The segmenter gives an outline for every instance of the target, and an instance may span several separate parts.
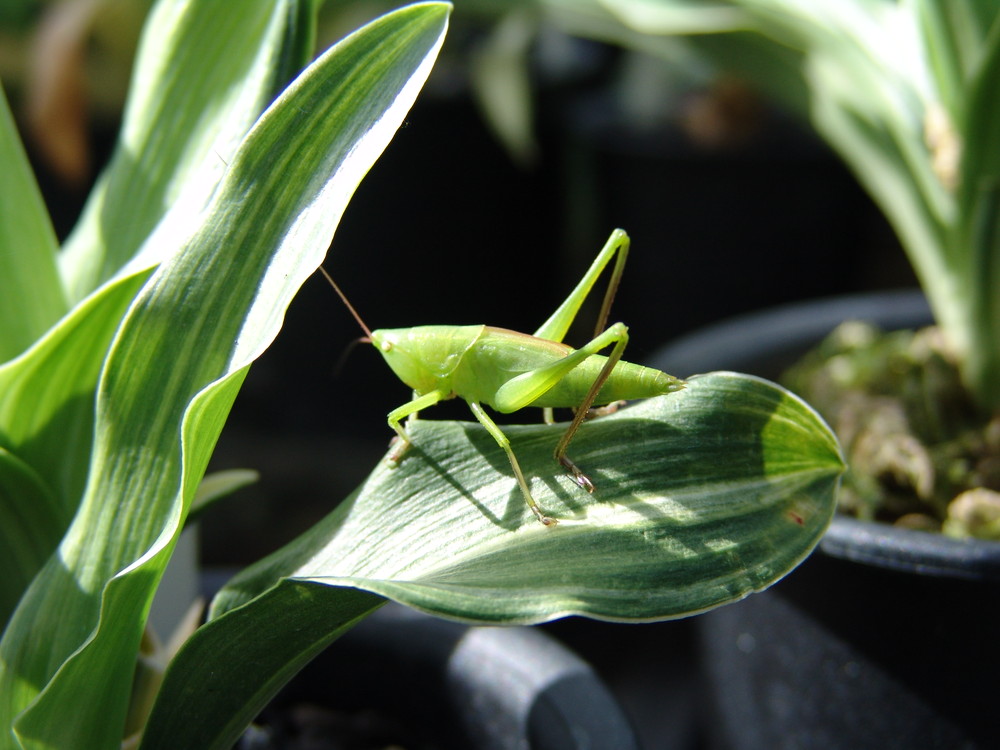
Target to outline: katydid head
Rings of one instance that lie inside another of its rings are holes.
[[[449,393],[453,388],[453,378],[457,370],[461,368],[467,354],[479,338],[485,327],[481,325],[461,326],[428,325],[409,328],[381,329],[372,332],[372,342],[378,349],[389,366],[401,381],[420,394],[443,390]]]
[[[438,378],[428,364],[418,338],[413,337],[419,331],[412,329],[380,329],[371,333],[371,341],[382,355],[386,362],[400,380],[415,391],[425,393],[435,389],[438,384]]]
[[[364,343],[371,343],[377,348],[396,375],[410,387],[421,392],[432,390],[436,387],[436,376],[426,365],[426,358],[421,355],[420,336],[414,340],[410,335],[415,329],[378,330],[372,331],[365,323],[344,293],[325,269],[320,265],[320,272],[335,291],[366,335],[357,341]]]

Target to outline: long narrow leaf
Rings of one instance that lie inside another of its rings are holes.
[[[4,449],[0,448],[0,527],[3,531],[3,542],[0,546],[0,569],[5,573],[0,580],[0,622],[5,626],[24,589],[40,568],[58,542],[65,527],[60,508],[50,489],[32,468]]]
[[[56,237],[21,143],[3,91],[0,86],[0,184],[0,362],[4,362],[23,351],[38,338],[66,311],[66,304],[56,266]]]
[[[1000,24],[994,23],[985,45],[981,66],[970,83],[967,105],[966,129],[963,134],[964,152],[962,156],[959,195],[962,223],[956,229],[950,262],[962,281],[962,309],[969,317],[967,323],[968,339],[959,342],[964,365],[963,373],[966,383],[984,406],[994,409],[1000,407],[1000,143],[996,137],[1000,125],[1000,101],[996,95],[1000,84]]]
[[[920,24],[929,66],[935,78],[937,90],[948,113],[956,126],[963,122],[967,104],[965,94],[969,80],[975,76],[980,67],[985,40],[996,19],[1000,7],[995,3],[978,0],[951,0],[944,2],[937,0],[911,0]]]
[[[65,532],[78,506],[88,472],[93,428],[94,390],[105,352],[124,311],[148,273],[116,280],[80,304],[53,329],[20,357],[0,367],[0,434],[5,451],[37,477],[45,496],[52,499],[42,514],[35,492],[12,493],[5,498],[5,515],[34,519],[33,545],[47,539],[49,550],[35,546],[33,555],[20,557],[20,565],[6,570],[0,581],[0,598],[17,601]],[[13,550],[26,542],[18,523],[0,523],[0,546]]]
[[[31,328],[38,342],[19,359],[0,367],[0,433],[4,446],[43,477],[64,508],[62,531],[78,505],[88,468],[93,427],[93,396],[107,349],[124,312],[153,264],[177,250],[177,226],[189,223],[218,180],[227,156],[273,96],[275,61],[302,58],[302,33],[301,6],[309,0],[257,0],[240,15],[215,3],[161,3],[151,20],[159,34],[147,34],[136,68],[136,95],[126,113],[124,132],[111,165],[104,174],[62,259],[64,271],[79,262],[94,270],[106,261],[106,277],[131,259],[184,185],[189,185],[184,204],[169,219],[159,242],[148,243],[143,262],[133,262],[130,270],[77,306],[44,337],[39,338],[54,321],[51,314]],[[0,255],[9,254],[21,266],[34,269],[30,284],[16,270],[8,280],[18,287],[8,296],[0,295],[0,308],[9,300],[30,319],[32,308],[47,298],[46,285],[59,282],[50,248],[26,236],[2,239]],[[228,33],[239,38],[240,44],[228,49],[225,63],[207,80],[198,71],[208,56],[198,53],[205,48],[218,52]],[[10,206],[24,222],[34,214],[24,202],[32,192],[26,185],[0,211]],[[219,12],[229,17],[223,31],[203,36]],[[87,280],[70,273],[80,284],[76,293],[88,291],[97,278]],[[285,61],[279,67],[279,82],[291,77]],[[192,39],[180,35],[192,27],[202,35]],[[17,174],[17,160],[11,159],[12,174]],[[184,75],[196,83],[183,86]],[[47,283],[43,261],[49,264]]]
[[[25,747],[115,747],[120,742],[129,684],[146,611],[227,412],[248,365],[273,340],[292,295],[318,265],[350,195],[393,134],[428,73],[444,33],[448,9],[439,3],[413,6],[380,19],[326,53],[292,84],[246,137],[193,235],[175,237],[182,249],[161,266],[135,300],[117,336],[101,378],[93,468],[82,506],[58,551],[28,589],[0,645],[0,714]],[[101,674],[107,690],[93,690],[93,674]],[[168,229],[159,229],[155,242],[168,243]],[[75,709],[69,715],[62,709],[70,699]]]
[[[146,727],[141,750],[172,750],[179,747],[197,747],[203,750],[225,750],[231,748],[251,721],[283,685],[324,648],[354,624],[386,602],[382,597],[365,592],[287,580],[255,601],[253,605],[227,613],[216,626],[198,631],[185,645],[181,660],[172,666]],[[221,673],[201,668],[208,665],[223,668]],[[220,649],[229,656],[221,659]]]
[[[67,242],[60,260],[63,277],[73,299],[80,300],[118,272],[130,260],[159,221],[183,195],[186,213],[195,213],[207,200],[247,130],[273,98],[307,61],[314,42],[310,20],[314,0],[244,0],[237,8],[227,3],[197,2],[159,2],[147,21],[135,68],[123,126],[111,163],[88,200],[82,218]]]

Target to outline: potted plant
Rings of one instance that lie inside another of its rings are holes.
[[[1000,285],[996,274],[997,242],[990,218],[997,207],[996,89],[1000,68],[999,3],[734,1],[694,7],[684,3],[618,0],[601,4],[602,35],[647,49],[676,44],[674,21],[702,12],[719,23],[718,33],[683,41],[757,84],[807,118],[858,177],[895,229],[919,279],[937,327],[934,332],[880,334],[863,326],[843,329],[792,376],[796,388],[840,426],[853,474],[843,498],[858,517],[896,522],[896,526],[838,518],[820,548],[827,552],[770,596],[705,619],[708,644],[722,647],[711,659],[725,740],[736,747],[825,746],[988,746],[996,737],[988,686],[1000,661],[989,629],[980,627],[983,605],[997,595],[997,529],[996,423],[1000,397]],[[891,303],[853,300],[770,313],[676,343],[657,359],[679,369],[732,366],[775,376],[774,356],[803,353],[833,329],[832,312],[856,319],[872,312],[875,324],[920,326],[930,321],[904,297],[908,310],[893,312]],[[962,539],[933,536],[906,526],[943,531]],[[791,347],[787,337],[800,335],[804,348]],[[963,654],[956,656],[948,644],[960,642]],[[695,362],[684,356],[714,351]]]
[[[991,541],[957,538],[837,514],[814,555],[797,572],[762,596],[699,618],[701,656],[710,689],[706,724],[716,746],[744,748],[812,746],[829,747],[883,747],[887,742],[932,747],[989,747],[997,727],[995,717],[986,710],[998,657],[989,627],[979,613],[1000,587],[1000,545]],[[729,366],[776,378],[843,320],[854,317],[879,324],[889,331],[918,327],[932,319],[923,294],[915,291],[850,296],[784,306],[719,323],[678,339],[653,356],[654,365],[670,361],[693,371]],[[945,646],[958,640],[967,645],[957,649]]]
[[[993,150],[993,95],[998,53],[991,34],[1000,3],[799,2],[783,0],[731,0],[693,9],[685,2],[618,0],[595,7],[586,3],[576,11],[552,10],[567,29],[582,28],[589,18],[591,33],[645,49],[672,49],[681,33],[702,34],[685,40],[724,70],[733,69],[806,118],[848,164],[895,228],[919,279],[944,340],[918,342],[941,369],[954,368],[953,383],[940,383],[939,388],[963,389],[970,404],[951,406],[974,412],[968,425],[950,425],[951,433],[985,426],[1000,404],[999,286],[993,276],[994,239],[986,222],[995,200],[989,186],[997,166]],[[949,520],[957,535],[989,536],[992,524],[984,523],[975,531],[955,514]],[[990,517],[997,502],[989,490],[970,502]],[[940,501],[938,527],[945,521],[947,501]],[[889,357],[869,350],[857,356]],[[986,476],[985,489],[997,482]],[[956,398],[939,392],[938,400]]]
[[[505,428],[540,502],[562,520],[554,529],[541,525],[523,504],[503,450],[476,423],[421,420],[412,426],[412,453],[395,468],[382,461],[363,484],[303,536],[239,574],[215,596],[208,614],[158,675],[147,670],[147,610],[180,534],[194,509],[247,477],[204,477],[209,458],[248,367],[273,339],[294,292],[317,268],[353,189],[393,135],[431,67],[446,30],[449,5],[423,2],[384,15],[299,69],[310,55],[314,5],[260,0],[235,13],[220,3],[158,3],[147,20],[119,144],[80,221],[62,249],[58,249],[4,100],[0,110],[0,148],[6,168],[0,181],[0,351],[0,548],[5,564],[0,672],[0,747],[229,747],[279,688],[338,637],[391,599],[450,619],[492,624],[536,623],[573,614],[626,621],[677,618],[736,600],[776,582],[809,554],[829,522],[842,464],[837,442],[812,408],[780,386],[749,376],[718,372],[691,380],[683,392],[647,401],[583,425],[572,447],[599,485],[594,499],[552,470],[551,454],[563,429],[545,424]]]

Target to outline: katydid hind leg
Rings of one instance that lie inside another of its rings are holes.
[[[420,410],[430,407],[448,397],[448,394],[442,391],[437,390],[421,395],[414,394],[414,398],[410,401],[391,411],[387,417],[388,426],[396,433],[393,448],[387,459],[390,465],[396,465],[411,445],[411,441],[405,427],[400,424],[405,418],[408,422],[414,419]]]
[[[470,408],[477,419],[505,452],[509,460],[525,501],[535,516],[544,525],[549,526],[557,524],[557,520],[545,514],[531,494],[530,488],[508,439],[502,431],[489,416],[478,402],[468,401]]]
[[[594,331],[595,339],[605,329],[610,312],[610,308],[621,279],[628,253],[630,240],[627,234],[621,229],[615,229],[594,261],[579,283],[552,315],[534,334],[536,337],[561,342],[584,302],[612,257],[617,256]]]
[[[628,341],[627,327],[620,323],[616,323],[578,351],[589,351],[592,355],[614,342],[614,346],[599,374],[590,387],[585,397],[576,409],[573,419],[554,450],[554,458],[569,472],[576,483],[590,494],[594,491],[593,481],[567,456],[568,447],[583,421],[587,416],[602,387],[609,377],[616,364],[620,361]]]
[[[537,368],[519,374],[511,378],[498,387],[493,395],[492,405],[502,413],[511,413],[530,405],[552,388],[570,372],[590,357],[618,341],[623,335],[627,336],[627,329],[622,323],[617,323],[606,331],[579,349],[572,350],[564,356]],[[585,398],[579,406],[587,410],[592,404],[594,398]],[[607,379],[607,374],[602,372],[598,378],[601,384]],[[552,417],[545,415],[546,422]],[[591,396],[596,397],[596,392]]]

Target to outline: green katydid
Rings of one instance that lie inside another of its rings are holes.
[[[603,330],[627,259],[630,238],[623,230],[616,229],[576,287],[546,322],[532,335],[484,325],[460,326],[431,325],[410,328],[370,330],[326,271],[319,268],[365,332],[365,339],[378,349],[396,375],[413,390],[413,399],[388,413],[388,424],[399,437],[388,460],[395,465],[411,443],[402,421],[443,400],[458,397],[464,399],[480,423],[506,453],[527,505],[542,524],[553,525],[557,521],[543,512],[533,496],[507,437],[481,406],[485,404],[504,414],[530,406],[544,408],[544,420],[551,424],[553,407],[571,407],[575,416],[554,450],[554,457],[583,489],[593,493],[594,485],[566,454],[569,444],[593,406],[615,407],[619,401],[646,398],[682,390],[684,381],[659,371],[620,360],[628,340],[627,326],[619,322]],[[561,342],[587,296],[614,255],[618,255],[601,308],[593,340],[576,350]],[[597,353],[613,345],[608,357]]]

